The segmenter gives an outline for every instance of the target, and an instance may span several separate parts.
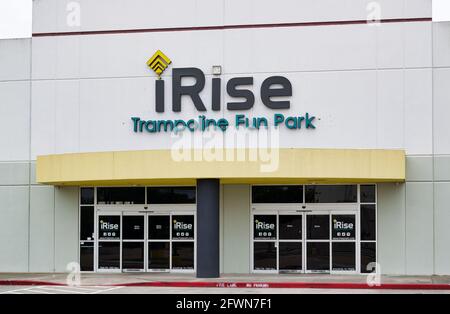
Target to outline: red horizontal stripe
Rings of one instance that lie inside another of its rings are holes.
[[[135,287],[161,287],[184,288],[269,288],[285,288],[308,289],[355,289],[364,290],[368,289],[391,290],[450,290],[450,284],[420,284],[398,283],[386,283],[379,286],[370,286],[364,283],[344,283],[330,282],[326,283],[314,282],[229,282],[207,281],[157,281],[153,282],[147,282],[129,283],[109,285],[94,285],[97,286]],[[0,280],[0,286],[67,286],[66,284],[51,282],[24,280]]]
[[[327,26],[340,25],[347,25],[364,24],[371,23],[366,20],[350,20],[348,21],[335,21],[313,22],[284,23],[264,24],[248,24],[234,25],[212,26],[184,27],[162,28],[136,29],[111,30],[95,31],[58,32],[42,33],[33,33],[32,37],[72,36],[93,35],[123,34],[136,33],[169,32],[196,31],[221,30],[244,29],[267,28],[294,27]],[[395,23],[418,22],[431,22],[433,18],[400,18],[396,19],[385,19],[378,21],[381,23]]]

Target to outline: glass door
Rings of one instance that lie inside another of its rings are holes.
[[[170,229],[171,221],[170,214],[148,214],[148,271],[153,272],[160,272],[169,271],[171,267],[170,259],[171,245],[170,239],[171,235],[171,227]]]
[[[278,217],[279,232],[278,251],[278,259],[279,271],[282,272],[296,273],[303,272],[303,259],[304,253],[303,236],[303,214],[296,213],[280,213]]]
[[[278,268],[278,263],[277,222],[277,214],[276,213],[260,213],[253,215],[253,272],[277,272]]]
[[[114,213],[102,212],[97,215],[97,231],[98,235],[97,256],[98,256],[97,263],[97,270],[100,272],[121,272],[121,229],[122,221],[120,213]]]
[[[320,213],[310,213],[306,214],[306,273],[330,273],[330,216],[329,212],[322,212]]]
[[[350,272],[357,273],[357,232],[356,228],[357,216],[354,212],[332,212],[331,219],[332,224],[331,235],[332,239],[331,243],[332,249],[332,253],[331,257],[332,261],[332,272],[341,272],[346,273]]]
[[[193,214],[180,212],[181,213],[173,213],[171,217],[171,225],[172,229],[171,234],[171,267],[172,271],[183,272],[192,272],[195,268],[195,228],[195,217]]]
[[[124,212],[122,219],[123,230],[122,241],[122,268],[124,272],[141,272],[145,271],[145,215],[137,213],[128,213]]]

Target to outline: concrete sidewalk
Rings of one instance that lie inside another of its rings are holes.
[[[348,286],[355,285],[367,285],[367,276],[363,275],[346,275],[312,274],[278,274],[268,275],[254,274],[248,275],[232,274],[224,275],[220,278],[206,279],[200,279],[190,274],[134,273],[107,274],[93,273],[82,273],[80,280],[81,286],[120,286],[154,284],[165,284],[173,286],[177,285],[181,286],[198,285],[210,286],[214,284],[218,286],[223,285],[251,283],[256,285],[261,284],[277,284],[281,286],[284,284],[294,286],[297,284],[324,285]],[[17,284],[29,285],[40,284],[55,284],[66,285],[68,282],[69,275],[61,273],[57,274],[33,273],[0,273],[0,285]],[[381,284],[389,286],[402,285],[432,286],[433,285],[448,286],[450,290],[450,276],[381,276]]]

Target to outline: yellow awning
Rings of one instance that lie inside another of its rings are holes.
[[[195,185],[196,179],[203,178],[219,178],[223,184],[244,183],[286,184],[293,183],[348,183],[403,182],[405,178],[405,152],[401,150],[353,149],[285,149],[261,151],[250,149],[225,149],[213,151],[192,150],[182,154],[176,151],[168,150],[125,151],[45,155],[37,157],[37,182],[43,184],[85,186],[116,185]]]

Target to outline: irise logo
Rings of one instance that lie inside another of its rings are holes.
[[[153,56],[147,61],[147,65],[158,75],[159,79],[161,75],[167,67],[171,64],[171,60],[161,51],[157,50]]]

